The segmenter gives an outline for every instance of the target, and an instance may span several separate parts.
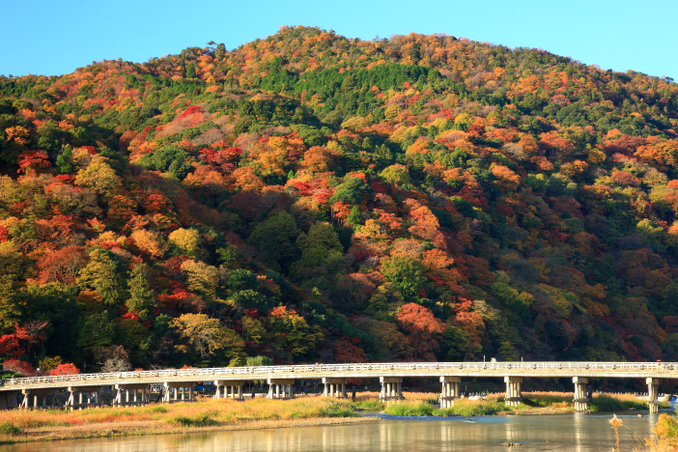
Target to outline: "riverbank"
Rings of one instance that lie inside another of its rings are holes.
[[[163,405],[156,404],[139,407],[100,408],[77,411],[49,410],[11,410],[0,412],[0,444],[24,442],[87,438],[246,430],[377,422],[378,418],[361,416],[361,410],[403,416],[454,416],[564,414],[573,412],[571,393],[524,393],[524,402],[516,407],[505,406],[502,395],[490,395],[484,400],[459,399],[453,408],[441,410],[433,406],[437,399],[437,393],[404,393],[406,401],[385,405],[378,399],[378,393],[363,393],[354,401],[333,399],[314,396],[302,396],[294,400],[249,399],[243,402],[205,398],[198,401]],[[631,396],[596,395],[591,405],[593,411],[645,410],[648,403]]]

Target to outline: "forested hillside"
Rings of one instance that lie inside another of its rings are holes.
[[[678,87],[672,79],[606,71],[540,50],[492,45],[444,35],[407,35],[372,41],[350,39],[317,28],[284,27],[276,34],[229,51],[221,43],[139,63],[101,61],[60,77],[0,77],[0,349],[7,371],[59,373],[98,369],[244,365],[250,357],[269,357],[276,363],[441,360],[476,360],[491,356],[506,360],[678,360],[678,133]]]

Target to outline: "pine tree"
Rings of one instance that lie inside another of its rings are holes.
[[[153,308],[156,308],[156,302],[150,285],[148,281],[147,268],[146,264],[139,264],[134,266],[130,274],[130,278],[128,282],[130,297],[126,304],[130,312],[134,312],[139,315],[139,319],[143,321],[150,320]]]
[[[57,169],[60,174],[72,174],[75,170],[72,159],[72,150],[70,145],[66,145],[63,149],[62,154],[57,157],[56,163]]]
[[[14,279],[9,275],[2,275],[0,278],[0,332],[6,332],[19,320],[21,313],[16,298],[17,288]]]
[[[120,276],[118,272],[118,264],[113,254],[100,248],[94,248],[89,254],[89,261],[86,267],[81,270],[77,282],[79,287],[84,290],[89,288],[94,289],[97,293],[109,307],[114,308],[112,312],[119,306],[122,299],[124,290],[121,286]]]

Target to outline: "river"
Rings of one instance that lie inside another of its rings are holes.
[[[0,447],[0,452],[134,452],[364,452],[368,451],[409,452],[475,452],[516,450],[522,452],[545,451],[610,451],[615,445],[614,432],[609,422],[612,414],[576,414],[566,415],[479,417],[475,421],[442,419],[385,419],[378,422],[348,425],[309,427],[177,435],[148,436],[19,444]],[[630,451],[641,444],[644,437],[649,437],[658,416],[621,415],[624,425],[620,430],[622,451]],[[521,443],[520,448],[502,446],[506,442]]]

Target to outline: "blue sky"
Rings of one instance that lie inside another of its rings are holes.
[[[643,2],[623,0],[612,2],[598,0],[558,2],[543,0],[470,0],[390,1],[346,0],[332,2],[301,0],[279,1],[186,0],[180,1],[110,0],[106,1],[78,0],[0,0],[0,74],[17,76],[27,74],[61,75],[96,61],[121,58],[128,61],[140,62],[166,54],[177,53],[189,46],[205,46],[208,41],[223,42],[229,50],[252,40],[274,34],[281,25],[307,25],[335,31],[343,36],[369,39],[413,32],[428,34],[440,33],[514,47],[536,47],[586,63],[618,71],[633,70],[657,76],[667,76],[678,79],[678,60],[676,56],[678,4],[677,0],[651,0]]]

